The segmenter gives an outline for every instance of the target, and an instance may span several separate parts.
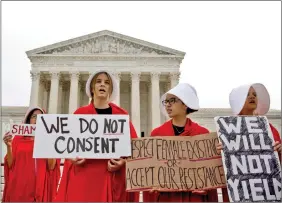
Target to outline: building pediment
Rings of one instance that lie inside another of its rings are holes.
[[[70,55],[127,55],[131,55],[170,56],[178,56],[183,58],[186,53],[179,51],[141,40],[117,33],[110,31],[105,30],[91,34],[57,43],[32,50],[26,52],[29,57],[31,56]]]

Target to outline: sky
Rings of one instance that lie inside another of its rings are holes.
[[[1,62],[2,72],[2,106],[29,106],[31,83],[30,73],[31,65],[26,55],[26,51],[69,39],[104,30],[109,30],[185,52],[186,55],[180,67],[181,75],[180,82],[187,82],[194,86],[198,93],[201,108],[229,108],[228,95],[233,88],[243,84],[258,82],[264,84],[270,93],[272,109],[281,109],[281,1],[271,2],[244,2],[240,1],[234,2],[144,2],[80,2],[76,1],[66,2],[15,2],[3,1],[2,6],[2,58]]]

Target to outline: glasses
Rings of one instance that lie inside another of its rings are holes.
[[[167,100],[163,100],[162,103],[165,107],[165,105],[170,105],[175,103],[181,99],[173,98],[171,98]]]

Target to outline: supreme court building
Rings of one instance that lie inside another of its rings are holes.
[[[127,110],[139,136],[142,134],[149,135],[152,129],[158,126],[165,121],[165,117],[161,115],[159,107],[160,101],[160,96],[178,83],[179,75],[179,67],[186,53],[179,51],[106,30],[92,34],[61,42],[36,49],[26,52],[32,67],[31,73],[32,81],[30,104],[40,106],[48,110],[48,113],[71,114],[79,107],[89,103],[89,99],[86,94],[85,89],[85,84],[90,74],[99,70],[106,70],[111,72],[116,78],[119,84],[120,89],[120,93],[118,97],[114,102]]]
[[[149,136],[152,129],[158,126],[167,119],[161,115],[159,106],[160,104],[160,96],[179,82],[179,68],[186,53],[110,31],[105,30],[99,32],[68,40],[28,51],[26,53],[31,63],[31,72],[32,84],[30,102],[30,106],[39,106],[45,109],[52,114],[72,114],[78,107],[89,104],[89,99],[86,94],[85,89],[85,85],[89,75],[98,70],[108,70],[114,75],[119,83],[120,93],[114,102],[127,110],[135,128],[139,136],[142,134]],[[189,116],[194,121],[207,128],[211,131],[215,131],[214,116],[220,116],[231,115],[231,109],[202,108],[198,111]],[[21,123],[28,108],[28,107],[18,107],[4,106],[1,113],[2,121],[2,137],[8,131],[11,123]],[[281,110],[270,110],[267,115],[268,119],[277,129],[281,133]],[[1,175],[1,195],[4,187],[3,169]],[[2,141],[2,155],[6,154],[6,146]],[[3,155],[1,162],[3,163]]]

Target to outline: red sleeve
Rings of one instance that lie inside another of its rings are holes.
[[[54,198],[54,202],[64,202],[66,201],[65,197],[66,195],[69,176],[69,172],[72,166],[71,162],[69,160],[65,159],[64,164],[63,171],[60,183],[59,184],[58,191],[56,197]]]
[[[213,190],[209,190],[208,193],[208,201],[211,202],[218,202],[218,196],[217,189],[211,189]]]
[[[153,130],[152,131],[150,136],[158,136],[159,135],[158,128],[156,128]]]
[[[47,185],[48,191],[50,191],[47,198],[45,202],[50,202],[54,201],[55,197],[57,193],[57,189],[61,174],[60,169],[60,159],[57,159],[56,161],[56,165],[54,169],[53,170],[49,170],[45,173],[47,173]]]
[[[272,124],[270,124],[271,132],[272,130],[273,137],[275,141],[276,142],[282,143],[281,142],[281,138],[278,131],[277,130]]]
[[[52,202],[54,199],[57,193],[57,188],[60,176],[60,159],[57,159],[56,162],[55,168],[52,170],[48,170],[48,159],[38,159],[36,161],[38,167],[36,185],[37,185],[36,190],[36,201],[39,202]]]
[[[270,126],[273,136],[274,141],[277,142],[281,143],[281,138],[278,131],[277,130],[271,123]],[[280,160],[280,164],[282,162],[282,158],[281,151],[278,151],[278,155]]]
[[[4,160],[4,177],[5,183],[3,193],[2,201],[5,202],[6,197],[6,193],[7,189],[10,184],[9,179],[10,173],[13,169],[15,164],[15,157],[16,159],[15,152],[17,147],[17,143],[16,141],[18,137],[16,135],[13,139],[12,143],[12,147],[13,161],[11,167],[8,166],[7,158],[7,154],[5,155]],[[4,135],[6,135],[10,132],[8,132]]]
[[[222,188],[222,194],[223,202],[230,202],[229,199],[229,197],[228,193],[227,188]]]
[[[136,131],[131,121],[130,124],[130,132],[131,138],[138,138]]]

